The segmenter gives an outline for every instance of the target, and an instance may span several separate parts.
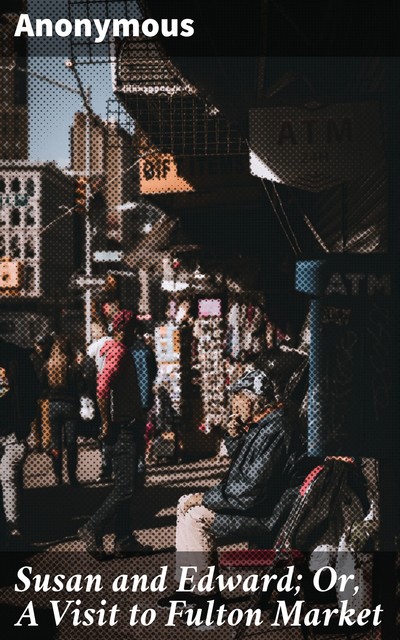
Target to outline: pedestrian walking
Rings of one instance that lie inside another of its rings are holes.
[[[35,415],[37,399],[39,391],[37,380],[30,356],[29,351],[0,339],[0,479],[2,495],[2,507],[6,524],[6,539],[8,543],[21,538],[21,511],[22,471],[27,449],[26,440],[29,434],[31,423]]]
[[[101,373],[105,360],[105,356],[101,353],[103,346],[113,338],[108,334],[106,326],[101,322],[97,321],[92,323],[92,333],[93,341],[89,346],[87,350],[87,354],[95,363],[97,374]],[[112,456],[110,448],[105,441],[100,443],[101,455],[101,471],[99,476],[96,480],[97,482],[102,483],[110,482],[112,479],[113,468],[112,470]]]
[[[133,534],[132,528],[131,505],[136,485],[138,458],[143,437],[144,420],[139,387],[135,365],[131,352],[132,346],[137,334],[137,321],[132,311],[122,310],[115,316],[113,323],[114,339],[105,343],[100,354],[105,356],[104,367],[98,376],[97,395],[102,422],[100,438],[111,446],[114,475],[114,486],[103,504],[77,533],[85,544],[87,551],[94,557],[101,560],[106,557],[103,545],[103,537],[107,523],[112,520],[115,535],[114,550],[115,557],[125,557],[137,554],[146,554],[152,552],[152,548],[141,544]]]
[[[141,331],[138,331],[132,346],[131,351],[135,365],[139,387],[141,404],[146,425],[149,414],[154,402],[153,388],[157,375],[157,362],[155,354],[152,348],[147,344]],[[144,486],[146,473],[145,446],[145,438],[143,434],[142,445],[138,460],[138,475],[137,482],[138,486]]]
[[[76,473],[78,460],[77,431],[79,406],[78,365],[74,360],[73,352],[69,341],[63,336],[57,336],[54,341],[49,358],[43,368],[43,375],[42,380],[47,390],[47,395],[49,402],[49,415],[51,431],[51,458],[56,479],[58,484],[62,484],[62,464],[63,444],[66,450],[67,458],[67,472],[70,485],[79,485]]]
[[[37,403],[36,415],[32,423],[32,433],[33,447],[35,451],[49,451],[51,443],[51,436],[49,416],[49,403],[44,389],[40,388],[39,397]],[[42,387],[42,373],[44,365],[49,357],[53,340],[50,334],[44,334],[37,339],[30,357],[33,365],[39,386]]]

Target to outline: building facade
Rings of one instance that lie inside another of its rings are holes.
[[[27,97],[26,48],[26,40],[19,38],[14,38],[15,27],[18,19],[17,13],[7,13],[0,8],[0,126],[1,130],[0,141],[0,160],[9,160],[14,159],[23,160],[28,158],[28,120]],[[23,3],[16,2],[14,9],[22,9]]]
[[[90,174],[92,178],[93,205],[103,209],[102,216],[100,212],[99,224],[103,227],[100,232],[104,239],[113,240],[118,243],[122,243],[122,214],[120,210],[121,205],[133,199],[134,191],[133,161],[134,155],[132,137],[114,122],[107,122],[96,116],[91,116],[89,128],[90,148]],[[81,112],[77,112],[74,117],[74,121],[71,131],[71,168],[73,173],[77,177],[86,175],[86,140],[87,136],[86,121],[86,115]]]
[[[73,181],[52,163],[31,163],[23,161],[0,162],[0,277],[0,295],[1,309],[0,320],[3,324],[17,312],[21,315],[21,307],[28,313],[39,313],[39,326],[43,319],[39,312],[55,317],[56,313],[55,305],[62,304],[68,300],[68,290],[71,276],[75,267],[74,258],[73,214],[65,215],[65,210],[73,207]],[[18,342],[26,340],[29,333],[24,330],[24,322],[18,322],[18,326],[9,330],[4,324],[5,334],[9,333]]]

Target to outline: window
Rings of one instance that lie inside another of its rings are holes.
[[[26,292],[27,291],[34,287],[34,268],[30,266],[26,265],[24,266],[23,275],[24,280],[23,287]]]
[[[36,221],[35,216],[34,208],[33,207],[29,207],[26,212],[25,216],[26,226],[34,226]]]
[[[19,210],[20,209],[13,209],[10,216],[11,220],[11,225],[14,226],[19,226],[21,222],[21,214]]]
[[[28,258],[34,258],[35,256],[35,251],[34,242],[32,238],[28,240],[25,247],[25,257]]]
[[[29,178],[26,183],[26,191],[29,196],[33,196],[35,193],[35,185],[34,181],[30,178]]]
[[[19,240],[18,236],[14,236],[11,240],[10,245],[10,254],[12,258],[18,258],[21,256],[21,252]]]
[[[15,178],[11,183],[11,190],[16,193],[18,193],[19,192],[21,188],[20,181],[18,178]]]

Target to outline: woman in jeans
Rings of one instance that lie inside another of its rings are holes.
[[[68,340],[62,336],[58,336],[54,341],[49,358],[43,368],[43,381],[47,388],[47,395],[49,402],[49,415],[51,431],[51,455],[54,471],[58,484],[62,484],[62,451],[64,443],[67,455],[67,471],[70,485],[78,485],[76,473],[78,459],[77,434],[79,403],[78,380],[78,365],[74,362],[73,353]]]

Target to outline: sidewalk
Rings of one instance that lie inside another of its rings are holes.
[[[86,442],[80,446],[78,476],[83,484],[79,487],[56,487],[49,458],[44,454],[31,453],[28,457],[24,474],[25,487],[24,518],[29,524],[29,533],[34,547],[39,553],[23,558],[23,566],[32,566],[32,575],[59,574],[70,576],[74,574],[89,575],[101,574],[102,592],[56,593],[30,590],[25,593],[15,593],[11,578],[0,590],[0,608],[7,604],[6,615],[20,616],[30,599],[44,620],[54,622],[49,604],[51,600],[73,600],[71,608],[99,610],[103,605],[108,612],[114,604],[118,604],[120,618],[116,627],[72,625],[69,611],[56,631],[56,640],[98,640],[102,638],[106,640],[174,640],[199,638],[202,632],[189,628],[178,619],[175,626],[167,627],[168,611],[157,609],[156,602],[161,594],[138,591],[114,592],[112,588],[113,580],[122,574],[154,577],[160,573],[162,567],[167,566],[167,594],[174,589],[175,539],[175,511],[178,498],[184,493],[204,490],[216,483],[225,472],[228,464],[226,459],[217,458],[173,466],[150,467],[145,488],[138,490],[134,508],[137,535],[141,542],[152,544],[155,550],[154,555],[99,563],[87,554],[76,537],[76,531],[104,499],[111,487],[93,483],[100,469],[100,454],[94,442]],[[259,627],[250,626],[245,634],[247,639],[300,640],[304,637],[298,627],[272,627],[268,611],[262,614],[263,624]],[[136,604],[143,610],[153,608],[158,613],[155,622],[149,626],[130,626],[129,611]],[[234,628],[225,626],[204,632],[206,637],[227,640],[233,638]],[[232,599],[228,609],[250,607],[250,601],[236,602]],[[379,639],[379,630],[363,636],[357,634],[357,638]],[[329,640],[342,640],[345,636],[323,634],[322,639]],[[106,536],[106,550],[112,550],[112,536]],[[48,640],[44,633],[40,640]]]

